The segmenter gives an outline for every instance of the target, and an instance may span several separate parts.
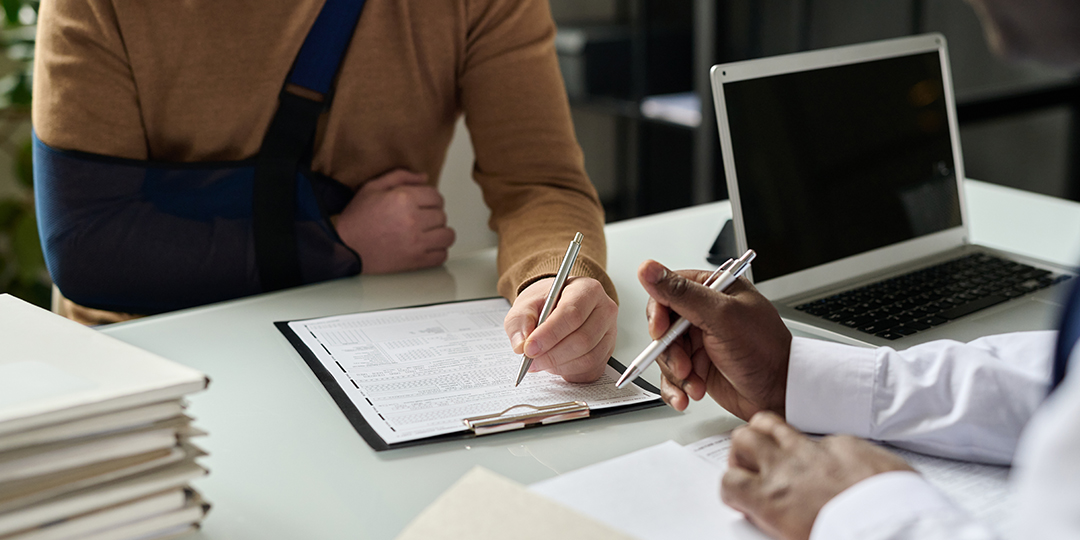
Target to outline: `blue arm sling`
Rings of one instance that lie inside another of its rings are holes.
[[[361,258],[341,241],[327,217],[344,209],[354,193],[346,186],[310,170],[313,140],[318,119],[331,103],[333,82],[362,11],[364,0],[326,0],[298,53],[279,98],[278,107],[256,156],[243,161],[182,163],[126,159],[52,148],[33,136],[34,185],[39,232],[49,272],[59,289],[74,302],[93,308],[144,314],[163,312],[360,273]]]

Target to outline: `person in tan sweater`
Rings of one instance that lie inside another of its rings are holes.
[[[606,255],[602,206],[584,171],[582,155],[574,134],[553,44],[555,28],[546,0],[368,0],[341,65],[331,109],[322,116],[315,141],[311,168],[348,186],[356,192],[345,210],[331,218],[342,240],[362,257],[364,273],[399,272],[443,264],[453,239],[436,185],[457,118],[463,114],[477,155],[473,174],[492,213],[489,225],[499,234],[497,291],[514,304],[504,324],[515,351],[535,357],[534,367],[577,382],[598,379],[615,344],[616,292],[604,269]],[[183,162],[238,160],[255,155],[277,106],[278,94],[300,46],[323,4],[318,0],[140,2],[135,0],[51,0],[40,5],[32,121],[38,138],[50,147],[132,159]],[[534,332],[539,311],[565,248],[577,230],[587,238],[561,301],[546,323]],[[112,322],[132,316],[83,308],[61,297],[58,311],[84,323]]]

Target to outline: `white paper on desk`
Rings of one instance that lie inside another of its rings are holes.
[[[619,373],[609,366],[605,375],[592,384],[570,384],[551,373],[529,373],[518,387],[513,387],[522,357],[514,354],[502,323],[510,306],[506,299],[498,298],[355,314],[292,322],[288,324],[329,372],[372,428],[389,444],[464,431],[464,418],[497,413],[521,403],[538,406],[582,400],[593,410],[659,399],[633,384],[619,391],[614,385]]]
[[[738,512],[723,504],[719,496],[720,481],[724,469],[706,461],[673,441],[668,442],[567,473],[531,486],[530,490],[570,507],[615,529],[643,540],[680,538],[691,539],[740,539],[765,540],[767,536],[751,524]]]
[[[976,518],[1002,531],[1008,518],[1008,467],[966,462],[936,457],[887,446],[888,450],[898,454],[930,482]],[[690,444],[686,448],[700,457],[716,464],[726,466],[731,444],[730,434],[721,434]]]

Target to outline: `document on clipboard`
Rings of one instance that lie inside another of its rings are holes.
[[[658,390],[642,380],[621,390],[613,385],[624,367],[612,358],[604,375],[594,383],[574,384],[547,373],[533,373],[515,388],[514,383],[521,357],[514,354],[502,324],[510,305],[504,298],[493,298],[275,323],[308,364],[360,435],[377,451],[475,436],[530,426],[635,410],[662,405]]]

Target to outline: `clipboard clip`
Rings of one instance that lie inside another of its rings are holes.
[[[538,424],[548,424],[588,417],[591,410],[585,401],[572,401],[544,406],[536,406],[528,404],[515,405],[506,409],[499,413],[473,417],[463,419],[463,423],[478,436],[523,428],[529,425]],[[508,414],[519,408],[530,409],[534,411],[529,413]]]

